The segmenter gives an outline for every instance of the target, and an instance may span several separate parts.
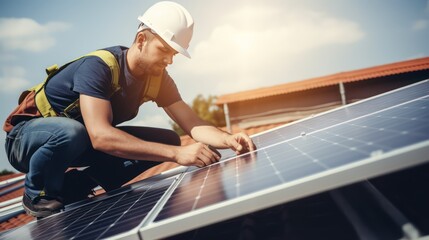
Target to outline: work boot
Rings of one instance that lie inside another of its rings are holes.
[[[30,198],[27,194],[24,193],[23,198],[23,207],[27,214],[33,216],[37,218],[41,218],[46,217],[59,212],[64,209],[64,205],[60,199],[47,196],[39,196],[32,200]]]
[[[64,204],[66,205],[86,199],[94,195],[94,188],[98,186],[98,185],[92,178],[87,175],[85,171],[80,171],[76,169],[73,169],[65,173],[64,183],[61,195],[64,199]]]

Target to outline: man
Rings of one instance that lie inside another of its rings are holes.
[[[139,18],[141,22],[134,42],[130,48],[117,46],[105,49],[113,55],[119,67],[119,91],[112,87],[112,76],[116,74],[103,58],[95,56],[87,56],[72,62],[53,74],[42,88],[49,106],[57,117],[47,117],[41,112],[37,97],[40,92],[26,95],[24,102],[16,109],[25,108],[24,113],[17,114],[17,109],[6,121],[4,128],[8,133],[6,141],[6,151],[10,162],[17,170],[27,173],[25,183],[25,192],[23,198],[23,206],[27,213],[36,217],[45,217],[62,210],[66,204],[85,198],[95,186],[100,185],[107,191],[118,188],[145,170],[161,162],[174,162],[181,165],[203,167],[219,161],[220,157],[209,145],[215,148],[230,148],[239,154],[255,150],[253,142],[245,133],[231,135],[205,123],[182,100],[174,82],[165,69],[172,61],[177,52],[189,57],[187,50],[193,31],[193,19],[186,9],[177,3],[169,2],[160,2],[151,7]],[[139,106],[146,100],[148,88],[155,88],[157,93],[152,99],[198,143],[186,146],[180,146],[180,138],[173,131],[143,127],[115,127],[120,123],[136,117]],[[28,107],[35,102],[32,106],[37,106],[36,116],[30,116]],[[75,169],[64,173],[71,167],[83,167],[89,166],[81,171]],[[160,81],[158,85],[147,85],[153,79]],[[74,104],[77,110],[71,113],[67,109]]]

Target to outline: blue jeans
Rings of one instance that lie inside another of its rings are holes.
[[[25,193],[32,199],[40,195],[42,191],[47,195],[53,197],[61,197],[66,168],[89,166],[85,171],[97,181],[105,190],[112,190],[119,187],[145,170],[159,163],[155,162],[129,160],[112,156],[93,149],[85,126],[78,121],[62,117],[50,117],[48,118],[38,118],[18,123],[7,136],[5,147],[9,161],[14,168],[21,172],[26,173],[25,186]],[[140,127],[119,127],[123,130],[141,139],[174,145],[180,145],[180,138],[172,130]]]

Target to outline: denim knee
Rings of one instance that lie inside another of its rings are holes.
[[[26,124],[22,134],[26,141],[26,145],[30,147],[44,146],[54,152],[59,152],[59,154],[64,155],[76,156],[86,150],[90,143],[88,134],[84,125],[81,123],[75,120],[62,117],[51,117],[47,118],[41,118],[33,120]]]
[[[59,125],[60,125],[57,130],[54,134],[56,138],[57,143],[59,147],[67,145],[70,148],[74,149],[79,152],[84,152],[90,144],[89,136],[86,129],[84,125],[77,121],[70,119],[64,118]]]

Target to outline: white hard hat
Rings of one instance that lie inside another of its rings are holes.
[[[163,1],[155,4],[146,11],[143,15],[138,17],[138,20],[142,22],[144,25],[139,27],[139,31],[149,28],[163,39],[167,44],[178,52],[189,58],[191,58],[187,50],[192,37],[194,21],[189,12],[181,5],[170,1]]]

